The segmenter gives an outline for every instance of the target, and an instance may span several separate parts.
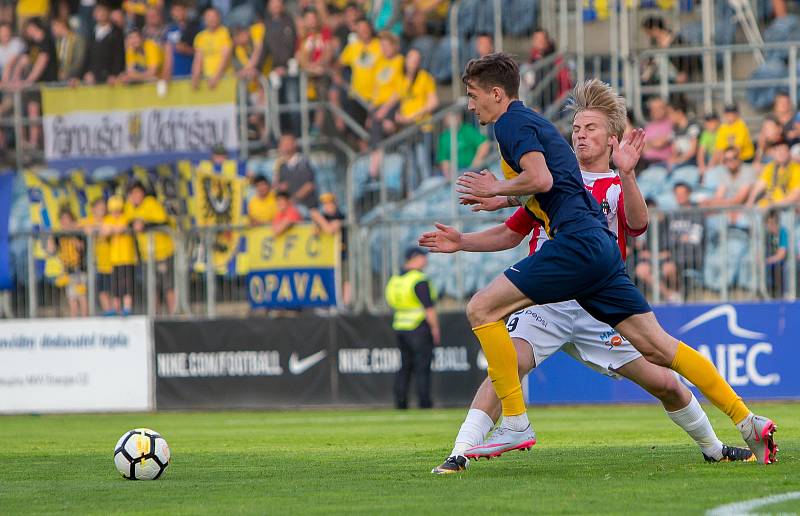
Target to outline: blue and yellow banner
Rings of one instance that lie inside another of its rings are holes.
[[[185,159],[203,159],[214,145],[221,144],[232,153],[238,152],[238,127],[236,121],[236,79],[229,78],[221,81],[213,91],[204,84],[195,91],[188,80],[171,81],[164,91],[152,83],[117,86],[101,85],[76,88],[47,87],[42,89],[43,122],[45,141],[45,158],[51,168],[62,170],[81,167],[124,166],[132,162],[145,166]]]
[[[249,271],[247,276],[248,298],[252,308],[276,308],[280,309],[336,306],[337,300],[340,245],[339,236],[321,233],[311,224],[295,226],[277,238],[270,227],[252,229],[248,232],[246,260]]]

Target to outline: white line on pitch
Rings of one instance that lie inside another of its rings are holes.
[[[796,499],[800,499],[800,491],[795,491],[761,498],[728,504],[717,507],[706,512],[706,516],[717,516],[740,515],[748,514],[752,510],[761,507]]]

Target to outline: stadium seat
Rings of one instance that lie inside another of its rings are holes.
[[[751,105],[757,109],[765,110],[771,108],[776,94],[781,91],[785,92],[789,89],[785,86],[760,86],[747,89],[746,94],[747,100]],[[788,75],[787,65],[781,60],[777,59],[770,59],[754,70],[750,77],[751,80],[784,80]]]
[[[537,15],[539,12],[539,0],[504,0],[503,5],[503,13],[502,22],[504,34],[509,36],[520,37],[530,34],[537,25]]]
[[[668,172],[666,168],[659,166],[652,166],[644,170],[638,175],[637,180],[643,195],[645,198],[654,197],[662,190],[667,181]]]
[[[699,185],[699,171],[697,167],[693,165],[686,165],[672,171],[672,172],[669,178],[668,187],[671,189],[675,184],[682,183],[687,183],[693,190]]]

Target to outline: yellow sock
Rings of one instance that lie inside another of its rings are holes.
[[[502,411],[504,416],[516,416],[526,412],[522,389],[519,377],[517,355],[512,341],[503,320],[472,328],[480,343],[488,363],[488,373],[496,392],[502,403]]]
[[[737,424],[746,418],[750,412],[742,400],[719,373],[712,363],[695,350],[684,343],[680,342],[671,366],[672,369],[681,375],[697,387],[707,399],[728,416]]]

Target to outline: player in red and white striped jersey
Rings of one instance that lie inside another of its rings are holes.
[[[649,362],[622,336],[611,327],[592,318],[575,300],[535,306],[518,311],[509,317],[507,326],[516,350],[521,377],[560,349],[597,372],[616,378],[625,377],[635,382],[661,401],[669,417],[695,440],[707,461],[756,460],[750,450],[726,446],[718,439],[705,413],[691,392],[680,382],[672,371]],[[585,186],[600,205],[607,217],[610,230],[616,234],[624,260],[627,236],[638,236],[647,230],[647,207],[635,180],[634,168],[642,151],[644,136],[642,129],[632,132],[620,143],[609,115],[602,109],[581,111],[575,117],[573,125],[573,144],[580,165]],[[437,231],[424,234],[419,243],[437,252],[476,251],[496,251],[515,247],[531,233],[530,252],[535,253],[548,238],[538,222],[523,206],[502,224],[481,232],[463,234],[450,227],[437,224]],[[464,470],[470,458],[497,456],[502,447],[496,442],[484,440],[500,415],[500,403],[488,377],[480,387],[457,437],[451,455],[432,473],[443,474]],[[619,170],[619,174],[607,167],[612,160]],[[478,209],[492,210],[492,205],[481,204]]]

